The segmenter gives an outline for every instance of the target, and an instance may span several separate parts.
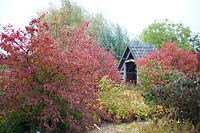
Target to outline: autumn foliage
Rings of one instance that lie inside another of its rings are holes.
[[[191,122],[196,126],[200,123],[200,116],[199,112],[200,108],[200,98],[199,100],[200,95],[199,66],[199,55],[192,52],[186,51],[176,47],[173,43],[163,43],[161,49],[153,52],[142,58],[137,61],[138,65],[140,65],[139,71],[140,83],[144,90],[143,96],[144,96],[146,103],[151,104],[157,104],[161,105],[165,108],[170,109],[172,114],[172,117],[178,120],[183,121],[187,120]]]
[[[87,34],[88,23],[84,23],[75,31],[64,29],[60,30],[61,35],[58,39],[51,36],[51,30],[47,24],[40,22],[41,18],[38,19],[33,19],[25,29],[16,31],[10,26],[5,27],[5,31],[0,36],[0,48],[4,50],[4,52],[0,54],[0,61],[1,65],[0,74],[0,113],[6,118],[10,113],[15,112],[19,113],[23,117],[27,116],[28,120],[23,125],[27,125],[28,129],[33,131],[37,130],[44,131],[53,132],[61,130],[64,131],[72,131],[80,132],[85,130],[96,122],[94,116],[97,112],[96,106],[98,106],[97,93],[97,81],[106,75],[113,80],[117,82],[118,76],[117,69],[115,60],[111,52],[107,52],[102,48],[99,47],[94,39]]]
[[[164,42],[160,50],[154,51],[150,53],[144,57],[137,60],[137,63],[140,68],[140,73],[139,71],[140,78],[144,77],[145,82],[141,81],[142,83],[147,82],[146,78],[147,79],[149,79],[149,84],[164,84],[167,80],[167,75],[169,75],[175,71],[179,71],[190,77],[197,73],[198,69],[197,68],[198,62],[197,55],[189,51],[186,51],[180,48],[176,47],[176,45],[172,43]]]

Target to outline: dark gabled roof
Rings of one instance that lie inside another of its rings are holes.
[[[150,52],[154,50],[155,50],[155,46],[152,44],[131,44],[127,46],[120,60],[118,68],[120,70],[124,63],[128,57],[126,56],[129,56],[129,53],[132,55],[134,60],[140,57],[142,57],[149,53]]]
[[[134,58],[134,59],[138,59],[137,58],[145,56],[145,55],[154,50],[155,50],[155,49],[154,45],[150,44],[132,44],[127,47],[129,47],[132,54]]]

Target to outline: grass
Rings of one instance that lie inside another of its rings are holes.
[[[156,123],[152,121],[147,121],[139,122],[135,121],[131,123],[114,124],[108,123],[104,124],[98,128],[101,130],[97,129],[87,132],[90,133],[194,133],[198,132],[198,130],[194,128],[194,126],[189,122],[179,123],[181,122],[176,121],[172,121],[167,118],[162,118],[164,119],[161,119]]]

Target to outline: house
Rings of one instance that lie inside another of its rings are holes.
[[[126,82],[134,82],[136,85],[137,81],[137,67],[135,63],[135,60],[139,58],[144,56],[155,49],[154,45],[150,44],[132,44],[127,46],[120,60],[119,64],[118,69],[123,76],[122,75],[122,79]]]

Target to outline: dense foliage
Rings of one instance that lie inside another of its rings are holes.
[[[154,100],[160,104],[161,104],[166,107],[172,107],[172,112],[173,110],[174,116],[173,117],[177,119],[182,121],[187,120],[191,121],[193,124],[197,125],[200,121],[200,112],[199,114],[200,108],[200,87],[199,76],[194,79],[193,80],[189,79],[183,75],[175,73],[174,73],[169,77],[175,82],[172,82],[168,83],[163,86],[160,86],[156,85],[151,88],[151,94],[153,94]]]
[[[110,23],[100,14],[92,15],[79,6],[67,0],[63,0],[61,8],[50,6],[47,11],[47,15],[31,21],[29,25],[23,30],[16,30],[10,25],[3,27],[4,31],[0,35],[0,132],[6,133],[15,132],[34,132],[38,131],[45,132],[84,132],[90,129],[103,120],[116,123],[125,122],[129,122],[132,120],[154,120],[155,123],[147,122],[137,126],[133,125],[125,131],[132,132],[136,131],[140,132],[176,132],[197,131],[192,127],[192,123],[196,126],[200,125],[200,56],[199,48],[200,44],[200,33],[192,34],[189,28],[180,23],[176,24],[169,22],[168,20],[156,21],[144,30],[140,38],[130,41],[127,31],[118,25]],[[138,60],[137,59],[139,87],[143,88],[135,91],[125,89],[129,88],[136,88],[134,86],[118,84],[120,79],[115,59],[119,60],[127,43],[141,43],[141,41],[154,44],[159,49]],[[170,118],[165,120],[158,120],[169,113]],[[192,49],[192,45],[198,53],[188,52]],[[171,118],[177,119],[172,122]]]
[[[100,108],[105,111],[109,113],[111,116],[109,120],[111,121],[118,122],[127,122],[136,119],[144,120],[148,118],[150,111],[150,107],[145,104],[144,105],[143,97],[142,97],[140,92],[130,90],[126,90],[125,86],[121,85],[117,84],[119,85],[114,84],[113,81],[109,80],[108,78],[104,77],[99,83],[99,88],[100,88],[98,93],[100,101]]]
[[[120,26],[107,21],[101,14],[95,14],[93,15],[89,13],[81,7],[79,6],[75,3],[68,1],[62,1],[62,4],[60,8],[57,8],[53,6],[51,6],[45,11],[41,12],[42,14],[47,12],[47,14],[44,20],[49,24],[52,29],[52,34],[57,37],[61,36],[60,35],[60,29],[66,28],[67,29],[76,29],[85,21],[86,21],[90,22],[89,27],[88,33],[89,33],[96,37],[100,46],[104,46],[107,50],[112,50],[114,53],[116,59],[119,60],[126,46],[126,45],[130,43],[130,40],[126,30]],[[58,23],[60,25],[55,25],[54,23]]]
[[[156,51],[151,53],[145,57],[140,59],[136,62],[140,65],[139,76],[140,83],[144,89],[144,96],[147,103],[152,104],[158,104],[171,109],[172,113],[174,114],[174,118],[176,118],[179,120],[189,120],[193,122],[193,124],[198,124],[200,121],[200,116],[199,112],[200,108],[200,101],[199,97],[200,97],[199,77],[198,60],[197,55],[191,52],[185,51],[181,49],[176,47],[173,43],[164,43],[159,51]]]
[[[149,44],[153,44],[158,48],[162,47],[161,46],[160,44],[164,41],[171,42],[175,43],[177,46],[186,50],[190,50],[193,48],[190,46],[190,42],[189,40],[191,35],[191,31],[190,31],[189,27],[185,27],[182,23],[173,23],[168,20],[164,19],[165,20],[157,20],[152,24],[148,26],[148,27],[143,30],[141,37],[143,42]]]
[[[99,34],[99,42],[101,45],[106,47],[108,51],[109,50],[112,50],[114,52],[115,58],[119,61],[124,51],[126,46],[131,43],[132,43],[129,38],[126,30],[118,25],[109,24],[105,24],[104,28]]]
[[[182,49],[176,47],[175,44],[171,43],[164,42],[160,50],[154,51],[150,53],[146,56],[137,60],[137,64],[138,64],[140,68],[139,75],[139,81],[143,86],[144,87],[148,89],[151,85],[155,85],[160,84],[160,85],[164,84],[168,82],[168,76],[172,74],[175,71],[179,71],[190,77],[193,77],[198,71],[197,66],[198,64],[197,55],[191,52],[182,50]]]
[[[97,93],[97,81],[106,75],[114,81],[117,81],[118,76],[115,59],[112,55],[112,52],[105,52],[104,49],[99,47],[94,39],[88,36],[87,31],[86,33],[88,23],[84,23],[75,31],[64,29],[60,31],[60,37],[55,39],[49,26],[45,23],[41,22],[42,17],[38,19],[33,19],[25,29],[25,31],[21,30],[15,31],[11,26],[5,27],[5,32],[1,33],[0,48],[6,52],[0,54],[0,63],[3,66],[0,71],[0,112],[4,119],[1,122],[0,132],[6,132],[9,128],[17,132],[16,125],[26,126],[26,130],[33,132],[37,130],[44,132],[59,132],[74,131],[78,132],[86,130],[93,124],[97,122],[94,116],[97,112],[96,106],[98,106]],[[16,124],[7,124],[14,119]]]

